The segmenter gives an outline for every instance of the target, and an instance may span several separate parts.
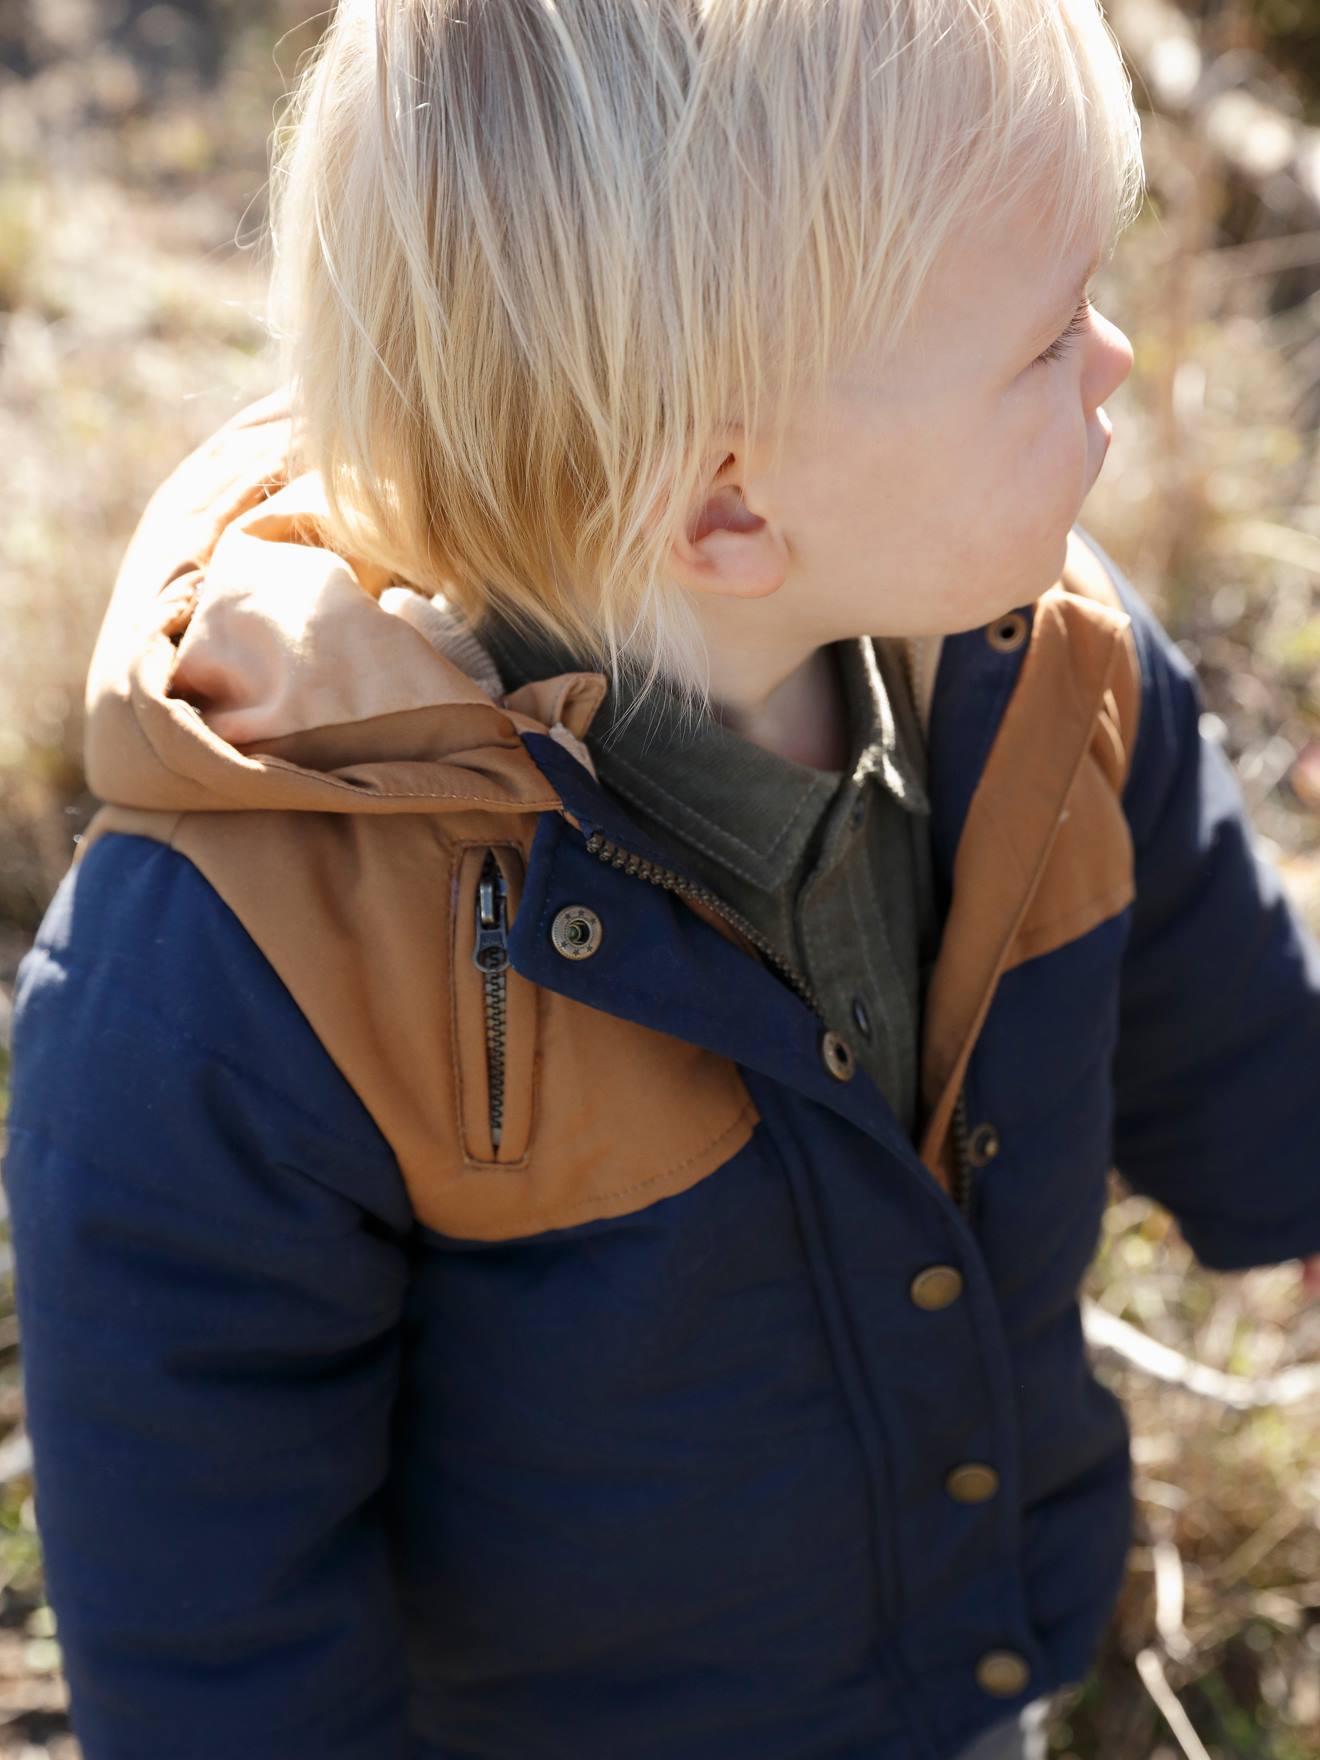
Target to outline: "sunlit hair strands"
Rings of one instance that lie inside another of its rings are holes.
[[[709,440],[730,422],[767,438],[860,346],[897,346],[929,272],[962,217],[1042,186],[1056,208],[1061,252],[1083,238],[1112,246],[1141,203],[1140,122],[1112,32],[1093,0],[344,0],[300,72],[276,132],[272,167],[270,327],[301,427],[304,460],[322,473],[334,523],[330,541],[451,602],[474,626],[492,606],[527,630],[544,629],[613,675],[623,663],[647,687],[661,674],[702,709],[708,682],[702,638],[685,594],[662,570],[667,546],[717,464]]]

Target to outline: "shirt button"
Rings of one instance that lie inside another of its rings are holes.
[[[993,1466],[980,1462],[967,1462],[953,1469],[946,1477],[945,1486],[950,1495],[960,1502],[971,1503],[983,1502],[995,1495],[999,1487],[999,1477]]]
[[[1030,1670],[1024,1657],[1018,1652],[1006,1649],[989,1651],[980,1658],[976,1666],[975,1673],[978,1684],[986,1691],[997,1696],[1013,1696],[1024,1688],[1030,1676]]]
[[[861,825],[865,816],[865,797],[860,795],[853,805],[849,813],[848,820],[849,827],[855,830]]]
[[[854,1055],[846,1040],[836,1032],[827,1029],[821,1036],[820,1049],[822,1059],[828,1072],[838,1080],[843,1081],[850,1079],[854,1072]]]
[[[938,1310],[948,1305],[958,1298],[963,1289],[963,1277],[956,1267],[946,1264],[936,1264],[923,1270],[912,1279],[909,1288],[910,1298],[917,1307],[927,1310]]]
[[[1000,652],[1012,652],[1021,646],[1027,635],[1029,626],[1026,618],[1021,612],[1013,611],[986,626],[985,635],[990,646]]]
[[[869,1040],[872,1035],[871,1018],[864,1001],[860,995],[855,995],[852,1000],[851,1008],[854,1021],[864,1036]]]
[[[996,1128],[991,1124],[986,1122],[977,1126],[971,1133],[968,1140],[968,1155],[974,1166],[983,1166],[999,1153],[1000,1142]]]

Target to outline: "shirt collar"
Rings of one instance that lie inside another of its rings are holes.
[[[846,770],[821,770],[765,750],[709,718],[684,732],[675,696],[662,685],[620,726],[620,719],[634,698],[627,682],[611,684],[585,738],[602,782],[687,841],[757,886],[773,890],[795,872],[824,810],[841,788],[858,795],[868,781],[882,788],[910,813],[928,813],[924,749],[898,640],[863,636],[835,643],[842,676],[852,757]],[[540,636],[525,637],[506,624],[487,620],[479,633],[511,690],[535,677],[583,668],[581,658]]]

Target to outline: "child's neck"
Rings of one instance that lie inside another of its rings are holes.
[[[744,654],[742,665],[719,668],[712,654],[711,696],[715,716],[725,726],[754,745],[813,768],[844,770],[850,755],[847,707],[834,648],[824,644],[767,692],[748,670]]]

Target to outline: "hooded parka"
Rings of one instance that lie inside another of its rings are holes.
[[[1132,1529],[1128,1432],[1120,1403],[1089,1371],[1077,1292],[1096,1247],[1110,1168],[1169,1207],[1203,1265],[1231,1271],[1320,1251],[1320,956],[1253,842],[1228,760],[1202,733],[1194,671],[1111,560],[1077,527],[1059,581],[1032,603],[934,645],[922,695],[942,939],[922,1022],[920,1139],[914,1143],[803,982],[600,785],[583,741],[606,681],[572,672],[493,695],[482,651],[440,604],[323,541],[321,484],[303,470],[280,392],[235,415],[156,491],[124,559],[87,678],[86,762],[97,811],[18,974],[6,1163],[38,1521],[76,1732],[96,1760],[944,1760],[1040,1694],[1084,1678],[1122,1581]]]

